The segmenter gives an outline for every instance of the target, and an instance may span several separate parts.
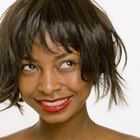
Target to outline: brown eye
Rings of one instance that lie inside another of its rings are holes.
[[[67,61],[63,63],[62,63],[60,67],[60,69],[65,69],[70,67],[74,65],[75,63],[71,61]]]
[[[30,64],[27,64],[22,66],[22,70],[29,71],[36,71],[37,69],[34,65]]]

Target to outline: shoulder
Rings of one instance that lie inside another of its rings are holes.
[[[121,138],[120,136],[120,140],[140,140],[140,138],[138,138],[138,137],[125,134],[122,134]]]
[[[130,135],[116,131],[102,126],[99,126],[100,136],[101,139],[108,140],[140,140],[140,138],[139,138],[135,136]]]

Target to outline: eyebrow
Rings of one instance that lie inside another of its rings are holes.
[[[66,52],[64,53],[58,55],[57,54],[55,58],[56,60],[64,58],[69,55],[74,53],[70,52]]]
[[[64,52],[64,53],[56,55],[54,59],[57,60],[58,60],[62,59],[71,54],[76,54],[77,56],[77,53],[73,52]],[[25,60],[33,62],[38,62],[38,60],[36,58],[32,57],[30,58],[25,55],[25,56],[22,57],[23,60]]]

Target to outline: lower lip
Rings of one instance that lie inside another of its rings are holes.
[[[65,109],[71,102],[72,101],[72,97],[70,97],[66,102],[60,105],[53,106],[49,106],[45,105],[44,104],[40,102],[39,104],[42,109],[46,112],[58,112]]]

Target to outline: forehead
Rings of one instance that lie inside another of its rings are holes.
[[[65,52],[70,53],[79,53],[71,46],[67,46],[67,47],[55,42],[53,42],[48,33],[49,32],[46,32],[45,37],[45,44],[42,44],[40,38],[39,39],[38,34],[36,37],[34,43],[33,41],[32,50],[32,55],[35,53],[39,53],[37,52],[42,51],[48,54],[58,54],[67,53]]]
[[[40,45],[42,44],[37,45],[39,44],[33,44],[32,47],[32,57],[40,55],[42,53],[44,53],[48,55],[55,55],[62,54],[67,52],[64,47],[60,45],[58,47],[56,44],[52,43],[50,44],[48,44],[47,47]]]
[[[22,54],[21,59],[25,59],[25,58],[30,61],[31,59],[32,61],[33,57],[35,57],[39,55],[41,55],[42,52],[44,52],[49,55],[55,54],[56,55],[60,55],[64,53],[66,54],[66,53],[68,54],[75,53],[79,55],[80,57],[80,53],[74,49],[74,47],[69,44],[63,45],[59,43],[52,40],[48,32],[46,31],[42,39],[41,36],[38,32],[36,35],[31,46],[31,50],[29,51],[30,52],[26,51],[23,53]]]

